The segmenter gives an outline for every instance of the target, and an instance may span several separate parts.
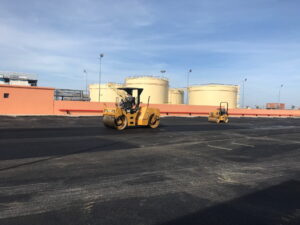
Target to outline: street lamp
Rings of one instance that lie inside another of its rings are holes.
[[[161,73],[162,74],[166,73],[166,70],[162,70],[160,71]]]
[[[281,84],[279,88],[278,102],[278,104],[277,108],[280,108],[281,94],[281,90],[283,86],[283,84]]]
[[[100,61],[99,76],[99,98],[98,99],[100,103],[100,92],[101,78],[101,65],[102,59],[104,56],[104,55],[102,52],[100,55],[100,59],[99,57]]]
[[[186,104],[188,104],[189,96],[188,97],[189,93],[188,95],[189,82],[189,78],[190,74],[192,71],[192,69],[189,69],[187,75],[187,89],[186,87],[187,93],[186,92],[187,95]]]
[[[86,96],[88,93],[88,75],[86,69],[84,69],[83,72],[85,75],[85,84]]]
[[[245,82],[247,82],[247,78],[246,77],[243,81],[243,96],[242,97],[243,101],[242,108],[246,107],[245,106]]]

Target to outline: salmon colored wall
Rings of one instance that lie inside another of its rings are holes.
[[[46,88],[26,86],[0,85],[0,114],[25,115],[29,114],[32,115],[38,114],[45,115],[53,114],[53,104],[54,88]],[[8,93],[9,97],[4,99],[4,93]]]
[[[55,108],[54,110],[55,114],[64,115],[102,115],[102,111],[104,107],[104,103],[108,107],[113,107],[115,103],[106,103],[86,102],[64,101],[55,101]],[[152,104],[148,107],[154,107],[160,109],[162,115],[173,116],[208,116],[209,112],[213,111],[219,106],[207,106],[185,105]],[[278,110],[256,109],[230,109],[229,112],[230,116],[266,116],[280,116],[284,117],[295,116],[300,116],[300,110]]]
[[[277,110],[259,109],[232,109],[228,111],[231,116],[295,116],[300,117],[300,110]]]
[[[104,107],[114,107],[115,103],[101,103],[95,102],[73,101],[54,101],[54,88],[46,88],[22,86],[0,85],[0,115],[75,115],[102,115],[102,111]],[[207,116],[209,112],[215,110],[218,106],[178,105],[158,104],[154,104],[149,107],[155,107],[160,109],[162,115],[177,116]],[[286,116],[293,116],[300,117],[300,110],[277,110],[255,109],[230,109],[229,112],[230,116]],[[9,98],[4,98],[4,93],[9,93]]]
[[[113,107],[115,103],[104,103],[94,102],[76,101],[54,101],[54,114],[59,115],[67,115],[65,114],[74,115],[102,115],[102,111],[105,106],[108,107]]]

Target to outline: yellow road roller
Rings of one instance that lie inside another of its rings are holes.
[[[220,106],[216,111],[212,112],[209,113],[208,121],[210,122],[214,122],[218,124],[222,122],[224,123],[228,123],[229,119],[228,118],[228,102],[220,102]]]
[[[123,130],[127,127],[143,126],[147,126],[151,128],[158,128],[160,121],[160,113],[159,109],[155,108],[149,108],[150,95],[148,99],[148,103],[145,107],[140,105],[140,96],[143,91],[143,88],[117,88],[118,91],[122,91],[125,95],[119,95],[121,98],[121,102],[117,102],[115,108],[104,108],[103,115],[103,122],[106,127],[114,128],[118,130]]]

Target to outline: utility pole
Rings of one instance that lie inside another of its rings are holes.
[[[83,72],[85,75],[85,87],[86,95],[88,95],[88,77],[86,69],[84,69]]]
[[[281,95],[281,90],[283,86],[283,84],[281,84],[279,88],[278,102],[278,104],[277,108],[280,109]]]
[[[99,96],[98,100],[100,103],[100,93],[101,79],[101,67],[102,59],[104,56],[104,55],[102,52],[100,55],[100,61],[99,76]]]
[[[242,97],[243,101],[242,108],[245,108],[245,82],[247,82],[247,78],[244,78],[243,81],[243,95],[242,93],[243,96]]]
[[[192,71],[192,69],[189,69],[187,75],[187,81],[186,96],[186,104],[188,104],[189,98],[189,92],[188,94],[189,86],[189,78],[190,74]]]

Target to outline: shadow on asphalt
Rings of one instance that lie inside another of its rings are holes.
[[[300,181],[291,180],[268,188],[233,200],[186,215],[162,224],[160,225],[240,225],[300,225]]]
[[[52,224],[61,225],[69,224],[76,225],[91,224],[89,225],[103,224],[116,225],[133,224],[180,225],[300,225],[300,215],[299,211],[300,205],[300,182],[295,180],[290,180],[280,184],[219,204],[209,207],[205,207],[209,204],[208,200],[190,195],[183,192],[145,198],[135,198],[120,199],[102,202],[94,202],[87,211],[86,206],[91,203],[85,202],[80,202],[64,209],[47,212],[43,213],[0,220],[0,225],[16,225],[20,224],[41,225],[39,224],[48,225]],[[196,212],[188,213],[198,208],[204,208]]]

